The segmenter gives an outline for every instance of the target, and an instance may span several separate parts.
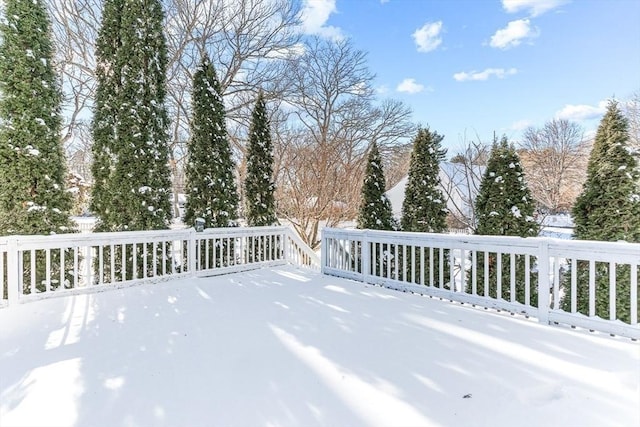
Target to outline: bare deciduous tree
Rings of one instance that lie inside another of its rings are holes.
[[[475,199],[479,190],[491,148],[490,146],[481,142],[465,141],[462,150],[452,157],[451,161],[441,165],[441,184],[447,200],[447,206],[449,210],[448,224],[450,228],[466,228],[474,231],[477,224],[475,210]]]
[[[280,153],[287,167],[280,170],[278,185],[281,213],[287,216],[303,239],[312,247],[317,247],[319,240],[318,232],[321,222],[333,227],[342,221],[356,219],[367,148],[375,141],[379,147],[388,147],[411,135],[414,128],[410,120],[410,110],[402,103],[390,100],[376,103],[372,84],[373,76],[367,66],[365,53],[354,48],[348,40],[334,42],[313,37],[305,46],[304,53],[291,63],[286,73],[293,77],[287,99],[290,115],[287,132],[277,132]]]
[[[531,191],[540,208],[552,214],[560,211],[567,210],[571,207],[580,190],[586,164],[585,145],[583,139],[583,130],[577,123],[562,119],[555,119],[548,122],[541,129],[529,128],[524,132],[520,155]]]
[[[630,146],[634,147],[640,155],[640,91],[636,91],[623,105],[624,112],[629,122],[629,130]]]

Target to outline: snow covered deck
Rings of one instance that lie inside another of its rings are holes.
[[[97,293],[53,298],[0,309],[0,426],[354,426],[520,426],[565,425],[569,426],[640,425],[640,345],[632,340],[544,325],[523,318],[376,287],[289,266],[284,266],[208,278],[188,278]]]

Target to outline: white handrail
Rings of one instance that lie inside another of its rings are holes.
[[[326,228],[322,233],[322,273],[329,274],[393,288],[537,317],[541,323],[560,323],[640,339],[640,326],[638,322],[638,275],[640,263],[640,243],[565,240],[561,239],[439,234]],[[607,301],[607,310],[602,309],[602,299]]]
[[[193,229],[71,234],[43,236],[12,236],[0,237],[0,307],[20,302],[63,294],[85,292],[111,287],[119,287],[148,282],[155,282],[180,277],[195,277],[227,273],[286,263],[319,269],[319,259],[290,228],[282,226],[269,227],[247,227],[213,228],[198,232]]]

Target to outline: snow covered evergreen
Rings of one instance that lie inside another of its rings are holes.
[[[103,7],[102,22],[96,45],[96,72],[97,84],[92,131],[94,140],[92,173],[94,180],[91,208],[98,218],[96,230],[107,231],[167,229],[171,219],[170,188],[170,171],[168,166],[167,113],[164,105],[166,89],[167,48],[163,30],[163,9],[159,0],[105,0]]]
[[[204,218],[206,227],[228,227],[236,224],[239,200],[234,175],[234,164],[225,122],[225,110],[219,82],[209,57],[205,55],[195,73],[193,79],[191,137],[188,143],[189,156],[186,168],[186,201],[184,221],[187,225],[193,225],[196,218]]]
[[[70,232],[72,224],[69,218],[72,202],[70,195],[65,190],[66,166],[60,136],[61,127],[60,106],[62,98],[52,61],[54,52],[52,43],[49,17],[44,0],[6,0],[4,6],[5,15],[0,27],[0,236],[11,234],[47,234]]]
[[[522,169],[519,157],[513,145],[504,136],[500,142],[494,142],[476,201],[476,217],[478,221],[475,234],[486,235],[532,237],[539,235],[539,226],[533,217],[535,206]],[[525,303],[525,257],[518,254],[515,261],[516,273],[516,300]],[[502,255],[501,288],[501,297],[507,300],[511,298],[510,291],[511,264],[509,255]],[[497,298],[497,254],[489,252],[489,295]],[[478,281],[484,281],[484,254],[479,252],[476,266]],[[537,301],[537,296],[533,290],[530,302],[534,306]],[[478,285],[478,294],[484,296],[484,286]],[[535,276],[531,275],[532,290],[535,288]],[[467,292],[471,292],[471,283],[469,279]]]
[[[447,211],[445,198],[440,187],[439,164],[444,158],[447,151],[441,148],[442,135],[428,129],[419,129],[413,143],[414,144],[410,162],[409,171],[402,209],[401,227],[403,231],[428,232],[440,233],[446,230],[446,221]]]
[[[386,182],[380,154],[376,142],[371,144],[368,156],[361,196],[362,199],[357,220],[357,228],[364,229],[393,230],[395,227],[395,222],[393,217],[391,204],[385,193],[385,188]]]
[[[440,162],[445,158],[446,150],[441,148],[441,142],[444,137],[433,130],[420,128],[414,140],[407,181],[402,208],[401,227],[402,231],[440,233],[446,231],[446,218],[448,211],[446,205],[446,200],[442,192],[440,177]],[[429,253],[425,252],[423,259],[417,256],[415,268],[416,272],[423,268],[425,272],[425,277],[434,276],[436,286],[447,288],[451,286],[447,275],[440,276],[439,271],[449,271],[450,251],[445,249],[441,257],[439,251],[435,251],[432,260]],[[399,257],[395,262],[411,264],[411,259]],[[433,271],[429,270],[433,264]]]
[[[276,215],[274,191],[275,187],[273,172],[273,147],[263,92],[259,92],[253,112],[247,148],[246,178],[244,182],[246,215],[246,221],[249,226],[264,226],[277,225],[278,221]]]
[[[630,144],[628,122],[615,101],[611,101],[599,125],[587,167],[587,179],[573,209],[574,224],[574,238],[584,240],[592,240],[640,242],[640,173],[638,159],[640,154]],[[630,265],[616,265],[616,308],[617,316],[624,321],[630,321]],[[610,282],[609,264],[597,263],[596,268],[596,315],[605,318],[609,318],[609,304]],[[589,315],[589,266],[587,262],[577,262],[577,311]],[[572,293],[570,283],[564,283],[563,309],[570,310]]]

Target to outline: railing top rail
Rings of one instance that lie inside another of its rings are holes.
[[[285,226],[261,226],[257,227],[230,227],[208,228],[197,234],[202,235],[218,235],[222,234],[229,235],[245,235],[268,234],[281,233],[286,231],[289,228]]]
[[[320,258],[300,237],[295,230],[290,227],[284,227],[287,231],[289,238],[303,250],[307,255],[313,263],[319,266],[321,262]]]
[[[457,235],[434,233],[407,232],[372,230],[324,228],[323,232],[326,237],[359,239],[366,235],[369,240],[387,240],[396,242],[409,243],[413,241],[419,241],[451,243],[455,242],[474,245],[487,244],[498,244],[508,246],[533,248],[545,243],[553,251],[599,254],[623,254],[636,253],[640,261],[640,243],[595,241],[591,240],[572,240],[544,237],[530,237],[475,235]]]

